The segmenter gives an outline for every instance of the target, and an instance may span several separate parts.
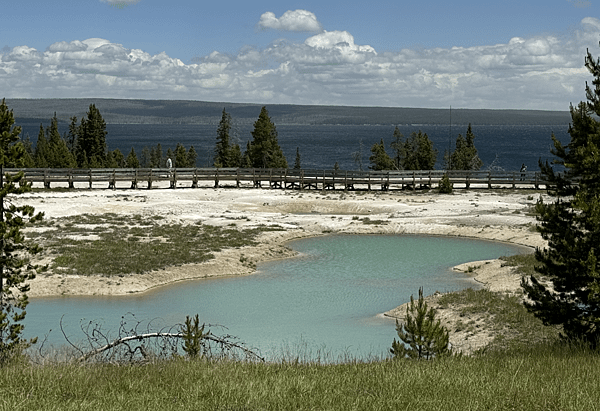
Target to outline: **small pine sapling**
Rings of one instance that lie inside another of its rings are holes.
[[[405,358],[428,359],[441,356],[449,353],[449,333],[447,329],[441,325],[440,320],[435,319],[436,312],[433,308],[429,308],[423,297],[423,289],[420,287],[418,300],[416,304],[412,295],[408,306],[404,323],[400,324],[396,320],[396,328],[400,341],[394,340],[390,351],[395,358]]]
[[[209,332],[204,333],[204,323],[200,328],[198,314],[196,314],[193,320],[188,316],[186,316],[185,324],[181,327],[180,331],[183,339],[183,350],[192,359],[196,358],[203,353],[203,341]]]

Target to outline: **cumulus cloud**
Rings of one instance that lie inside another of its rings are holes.
[[[266,12],[262,14],[258,23],[258,27],[262,29],[272,29],[284,31],[309,32],[318,32],[322,31],[322,26],[318,21],[314,13],[309,11],[299,9],[294,11],[288,10],[278,19],[275,14],[271,12]]]
[[[378,52],[370,45],[357,45],[353,36],[345,31],[325,31],[309,37],[302,44],[280,40],[264,48],[246,46],[233,55],[216,51],[196,59],[188,64],[163,52],[155,55],[104,39],[88,39],[50,44],[44,52],[25,46],[4,49],[0,56],[0,88],[7,97],[85,97],[175,99],[265,103],[322,104],[426,107],[509,108],[567,110],[569,103],[585,100],[584,85],[591,77],[583,63],[587,47],[596,57],[599,53],[600,19],[587,17],[569,36],[544,35],[527,38],[514,37],[505,43],[485,46],[423,49],[405,49],[392,52]]]

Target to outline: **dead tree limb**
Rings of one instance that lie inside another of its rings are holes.
[[[84,354],[78,358],[78,361],[82,362],[96,355],[111,349],[119,345],[134,341],[140,341],[153,338],[183,338],[185,334],[181,333],[154,332],[144,334],[134,335],[118,338],[103,346],[95,349]],[[238,343],[230,341],[227,337],[223,338],[209,334],[203,337],[204,339],[215,342],[227,350],[238,349],[251,358],[264,362],[266,360],[253,351]]]

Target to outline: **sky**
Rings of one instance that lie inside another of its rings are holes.
[[[568,110],[570,104],[585,100],[585,82],[594,79],[583,64],[587,48],[596,59],[600,54],[600,0],[454,1],[403,1],[326,0],[280,1],[114,0],[22,0],[3,3],[0,30],[0,98],[112,98],[189,100],[270,104],[311,104],[401,107]]]

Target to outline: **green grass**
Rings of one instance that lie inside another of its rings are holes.
[[[77,365],[73,364],[51,364],[43,366],[16,364],[0,368],[0,410],[132,410],[163,409],[192,410],[500,410],[598,410],[597,400],[600,395],[600,354],[580,349],[547,344],[516,351],[496,352],[473,357],[447,357],[430,361],[388,360],[367,363],[317,364],[282,362],[270,364],[223,360],[217,361],[176,359],[146,364],[112,365],[108,364]]]
[[[528,254],[520,254],[509,256],[504,256],[499,258],[504,261],[503,266],[513,266],[518,268],[519,272],[523,275],[528,276],[536,274],[534,267],[538,264],[533,253]]]
[[[42,244],[53,260],[50,266],[50,272],[55,273],[110,276],[145,272],[177,265],[202,262],[212,259],[214,253],[226,248],[237,248],[248,245],[256,245],[256,236],[262,232],[276,230],[281,228],[267,226],[251,229],[239,230],[235,228],[204,225],[199,222],[195,224],[166,224],[160,218],[137,215],[124,216],[113,214],[103,215],[83,215],[53,220],[42,225],[43,231],[27,233],[28,239]]]
[[[544,342],[556,340],[558,335],[558,329],[544,326],[541,321],[526,310],[522,303],[522,295],[516,295],[499,292],[493,292],[486,289],[475,290],[471,289],[459,291],[442,295],[436,302],[442,308],[452,307],[462,316],[473,316],[485,319],[486,327],[494,333],[496,339],[485,349],[500,350],[510,347],[530,344],[536,342]]]

